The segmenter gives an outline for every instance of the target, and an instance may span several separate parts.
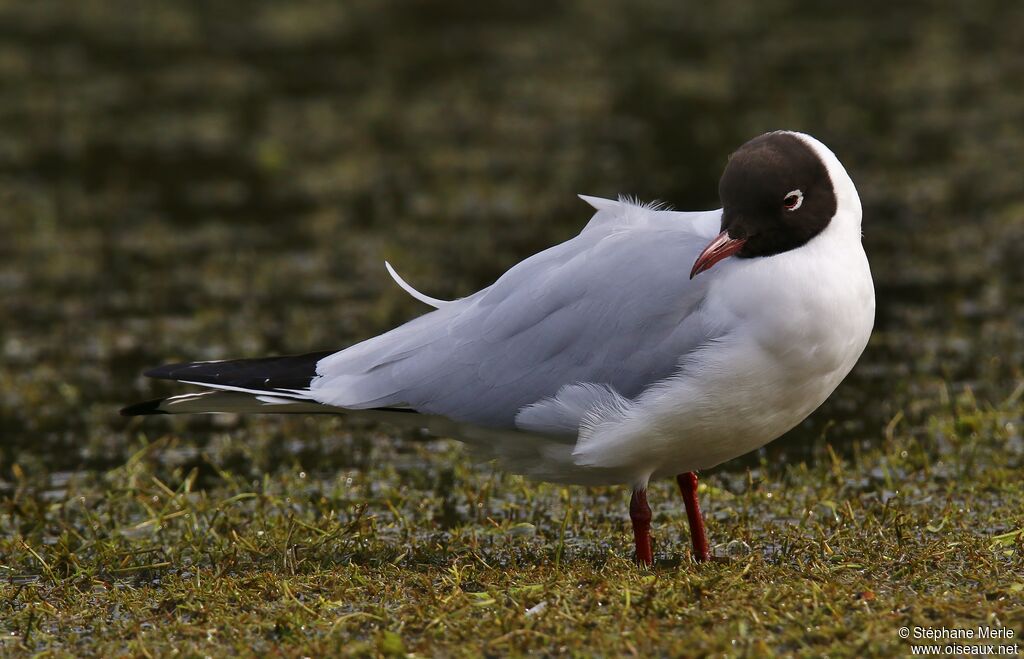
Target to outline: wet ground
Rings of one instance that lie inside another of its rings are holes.
[[[968,395],[983,408],[1008,400],[1024,378],[1024,93],[1023,4],[992,1],[895,6],[880,2],[850,3],[825,10],[800,2],[724,2],[698,9],[667,2],[573,2],[536,8],[516,2],[445,2],[150,3],[82,2],[0,2],[0,494],[10,500],[28,478],[40,494],[61,502],[68,481],[98,482],[152,440],[164,443],[156,459],[180,479],[196,466],[199,488],[226,483],[202,456],[216,455],[218,467],[246,479],[297,469],[329,479],[348,472],[413,488],[453,476],[450,447],[430,449],[394,441],[391,431],[341,419],[218,418],[125,420],[115,414],[122,404],[173,391],[138,375],[146,367],[166,362],[341,348],[424,312],[386,277],[385,258],[420,289],[441,298],[462,296],[487,285],[517,260],[577,233],[590,215],[575,193],[660,199],[682,210],[715,207],[717,178],[730,150],[763,131],[784,127],[812,133],[834,148],[858,185],[864,207],[864,238],[879,295],[876,329],[861,362],[830,400],[807,422],[757,455],[723,467],[720,485],[744,478],[751,465],[828,461],[828,443],[841,457],[881,446],[896,432],[936,442],[932,419]],[[467,518],[452,507],[450,525]]]

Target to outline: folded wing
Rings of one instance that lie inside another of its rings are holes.
[[[484,427],[533,429],[538,423],[548,433],[574,433],[581,415],[588,409],[587,392],[594,393],[593,405],[635,397],[648,386],[674,373],[682,356],[710,338],[698,312],[707,278],[688,279],[690,267],[702,247],[717,233],[720,212],[684,213],[657,210],[627,203],[588,199],[599,211],[580,235],[517,264],[486,290],[448,304],[387,333],[320,360],[309,389],[300,392],[323,404],[352,409],[401,407]],[[517,424],[517,418],[528,406],[530,410]]]

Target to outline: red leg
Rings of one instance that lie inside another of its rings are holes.
[[[710,552],[703,519],[698,502],[697,489],[698,480],[695,472],[686,472],[677,476],[677,482],[685,504],[689,525],[695,560],[704,561],[710,559]]]
[[[636,552],[636,559],[639,564],[650,566],[653,562],[653,557],[650,530],[650,524],[652,517],[651,511],[647,501],[646,490],[642,489],[634,489],[630,501],[630,516],[634,535]]]

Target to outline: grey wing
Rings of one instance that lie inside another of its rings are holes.
[[[633,398],[651,384],[672,374],[685,354],[708,339],[698,313],[694,313],[703,298],[706,278],[689,279],[690,267],[703,246],[717,233],[718,213],[671,213],[623,204],[598,213],[581,235],[521,262],[486,289],[420,317],[396,329],[320,360],[311,389],[312,397],[323,403],[356,409],[402,407],[488,428],[519,428],[556,433],[574,431],[589,405]]]

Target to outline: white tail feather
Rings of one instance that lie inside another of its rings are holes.
[[[388,261],[385,261],[385,266],[389,274],[402,289],[415,299],[435,308],[440,308],[451,303],[452,301],[443,300],[426,295],[418,291],[405,281],[395,270]]]
[[[157,408],[158,411],[173,414],[206,413],[335,413],[346,411],[340,408],[269,395],[253,395],[239,392],[225,391],[206,391],[175,396],[163,400]]]

